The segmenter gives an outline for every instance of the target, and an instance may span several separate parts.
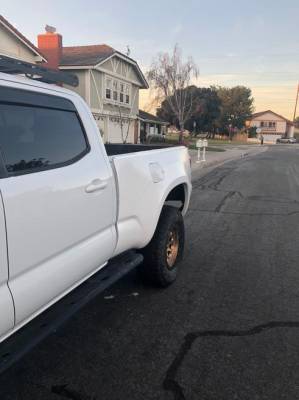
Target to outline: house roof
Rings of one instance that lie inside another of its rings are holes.
[[[43,61],[47,61],[46,57],[43,54],[39,49],[22,34],[10,23],[1,15],[0,16],[0,25],[2,24],[8,30],[12,33],[22,42],[32,51],[43,59]]]
[[[144,121],[154,122],[162,124],[167,124],[169,123],[165,121],[152,114],[149,113],[142,110],[139,110],[139,119],[143,120]]]
[[[280,118],[286,121],[287,123],[292,124],[293,124],[293,122],[286,118],[276,113],[271,110],[267,110],[265,111],[259,112],[252,114],[251,118],[249,119],[252,120],[267,113],[271,113]]]
[[[77,67],[96,66],[100,64],[110,57],[115,55],[120,57],[124,59],[130,63],[134,66],[138,75],[143,83],[143,88],[148,88],[148,84],[145,78],[136,61],[111,47],[105,44],[99,45],[75,46],[67,47],[63,47],[62,52],[62,57],[60,63],[60,67]]]
[[[107,45],[104,44],[100,45],[78,46],[67,47],[63,47],[61,60],[60,65],[63,66],[93,66],[98,64],[113,54],[114,54],[115,50],[111,47]]]

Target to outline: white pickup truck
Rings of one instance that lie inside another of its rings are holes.
[[[176,278],[179,262],[183,254],[184,236],[183,216],[187,211],[191,190],[189,151],[184,147],[154,148],[138,145],[104,145],[91,112],[80,96],[59,86],[50,85],[31,79],[0,73],[0,315],[0,342],[2,342],[101,269],[109,268],[109,260],[130,250],[143,255],[144,259],[141,269],[144,275],[159,285],[166,286]]]

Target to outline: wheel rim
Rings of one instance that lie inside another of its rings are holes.
[[[174,265],[177,258],[179,247],[179,236],[177,230],[173,230],[169,232],[169,234],[166,249],[167,265],[169,269],[173,268]]]

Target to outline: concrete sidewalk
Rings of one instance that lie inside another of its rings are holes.
[[[255,155],[268,150],[268,146],[254,145],[235,145],[225,145],[221,146],[216,147],[226,150],[222,152],[216,151],[206,151],[206,161],[204,162],[197,163],[197,150],[188,150],[191,157],[192,179],[195,180],[208,172],[212,169],[227,162],[234,160],[251,156]]]

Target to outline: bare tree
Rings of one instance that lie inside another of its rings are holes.
[[[175,45],[172,54],[166,53],[160,53],[153,62],[147,76],[149,81],[156,93],[156,100],[161,103],[164,99],[168,102],[169,106],[175,115],[178,121],[180,130],[179,141],[181,144],[183,140],[183,134],[185,122],[190,118],[192,112],[193,98],[192,91],[191,93],[185,90],[192,82],[192,80],[198,77],[199,72],[198,68],[191,57],[185,62],[183,62],[181,52],[178,45]]]

